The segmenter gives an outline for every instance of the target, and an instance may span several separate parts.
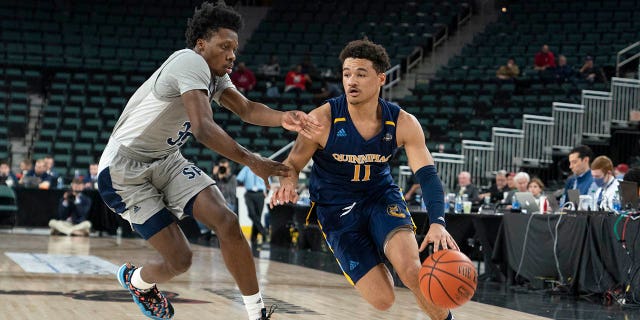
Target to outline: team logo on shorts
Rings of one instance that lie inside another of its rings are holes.
[[[401,218],[405,218],[406,216],[399,208],[397,204],[392,204],[394,205],[389,205],[387,208],[387,213],[391,216]]]

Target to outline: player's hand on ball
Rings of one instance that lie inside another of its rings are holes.
[[[298,196],[295,185],[282,179],[280,187],[276,189],[271,198],[270,205],[272,207],[290,202],[294,203],[297,202]]]
[[[434,243],[434,253],[441,249],[449,249],[460,250],[457,244],[453,238],[448,232],[443,225],[434,223],[430,225],[430,226],[426,236],[421,244],[419,251],[422,252],[426,248],[429,243]]]
[[[308,138],[311,138],[315,135],[319,134],[320,130],[322,126],[315,117],[312,116],[300,111],[288,111],[283,114],[282,120],[282,127],[286,129],[291,131],[295,131],[303,135]]]

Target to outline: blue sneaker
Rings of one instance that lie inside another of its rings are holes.
[[[172,319],[174,314],[174,310],[171,304],[163,294],[159,291],[155,285],[151,289],[145,290],[141,290],[134,287],[131,283],[131,277],[136,267],[128,263],[126,263],[120,267],[117,273],[118,280],[122,286],[132,294],[133,300],[138,306],[144,315],[152,319]]]

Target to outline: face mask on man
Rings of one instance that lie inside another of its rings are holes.
[[[605,182],[605,177],[607,176],[600,178],[594,178],[594,183],[595,183],[597,187],[601,187],[604,186]]]

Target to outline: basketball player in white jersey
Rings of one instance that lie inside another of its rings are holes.
[[[299,111],[281,112],[247,99],[236,90],[229,77],[238,47],[238,32],[243,22],[239,14],[223,4],[203,3],[188,22],[186,34],[188,48],[174,52],[131,97],[117,123],[100,160],[98,181],[100,194],[110,208],[130,222],[131,226],[159,252],[159,260],[146,262],[143,268],[126,263],[118,272],[118,278],[122,286],[129,290],[143,314],[152,319],[171,319],[174,313],[172,305],[154,284],[165,282],[189,269],[192,259],[192,252],[186,239],[175,221],[189,215],[214,230],[219,238],[224,261],[242,293],[250,320],[268,319],[271,312],[267,313],[259,290],[253,258],[248,244],[241,231],[236,215],[226,207],[224,198],[211,178],[181,155],[179,148],[192,136],[207,147],[236,162],[244,164],[266,181],[272,175],[288,175],[288,168],[282,164],[255,155],[237,143],[213,121],[210,101],[214,100],[249,123],[266,126],[280,126],[309,136],[318,131],[318,121]]]

